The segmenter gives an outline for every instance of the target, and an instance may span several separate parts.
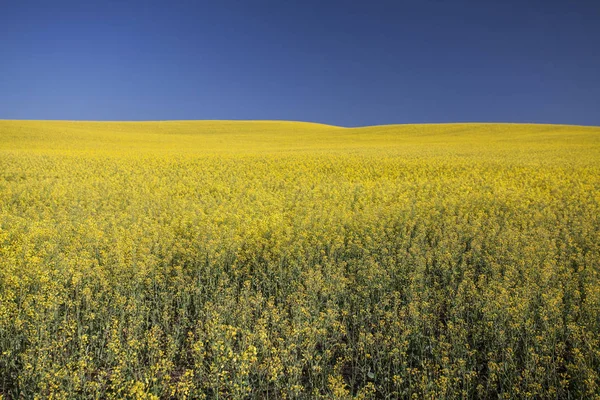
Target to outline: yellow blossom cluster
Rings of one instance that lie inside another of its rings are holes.
[[[0,121],[0,399],[205,399],[534,398],[600,398],[600,128],[567,126],[502,124],[399,125],[352,128],[293,122],[196,121],[134,122]]]

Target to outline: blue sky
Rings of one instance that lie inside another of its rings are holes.
[[[313,121],[346,126],[399,123],[474,122],[526,122],[600,125],[600,1],[475,1],[467,0],[445,1],[423,0],[391,1],[252,1],[64,1],[0,0],[0,119],[143,120],[196,119],[275,119]]]

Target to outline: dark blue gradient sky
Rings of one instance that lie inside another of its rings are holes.
[[[486,1],[449,0],[367,1],[227,1],[64,1],[0,0],[0,119],[153,120],[184,119],[276,119],[314,121],[347,126],[396,123],[424,123],[470,121],[526,122],[600,125],[600,1]]]

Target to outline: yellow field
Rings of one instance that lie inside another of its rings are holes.
[[[0,398],[126,398],[145,399],[168,398],[600,398],[600,128],[546,125],[488,124],[398,125],[350,128],[295,122],[182,121],[178,122],[128,122],[0,121]]]

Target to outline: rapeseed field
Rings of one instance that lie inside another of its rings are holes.
[[[350,128],[305,123],[210,121],[138,122],[0,121],[0,399],[307,399],[600,398],[600,128],[550,125],[486,124],[398,125]]]

